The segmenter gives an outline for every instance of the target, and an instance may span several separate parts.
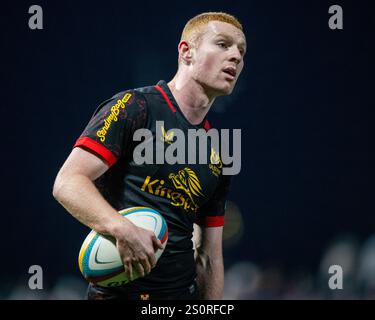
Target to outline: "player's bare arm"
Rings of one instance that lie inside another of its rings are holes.
[[[223,227],[201,228],[201,239],[196,243],[197,249],[196,261],[197,269],[197,281],[199,289],[201,293],[201,298],[207,300],[217,300],[223,298],[224,278],[224,270],[222,250],[222,239]]]
[[[133,263],[137,268],[141,275],[148,274],[155,265],[156,261],[154,251],[162,246],[160,242],[151,231],[139,228],[127,219],[124,219],[103,197],[97,189],[93,182],[108,170],[108,165],[103,162],[100,158],[80,148],[74,148],[57,175],[53,189],[53,195],[65,208],[73,216],[82,223],[96,231],[102,234],[111,236],[115,238],[117,242],[117,246],[124,263],[125,269],[130,278],[133,271]]]

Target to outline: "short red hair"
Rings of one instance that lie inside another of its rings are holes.
[[[199,38],[202,32],[203,27],[212,21],[219,21],[223,22],[228,23],[243,31],[242,25],[237,18],[229,14],[222,12],[206,12],[198,15],[189,20],[186,24],[183,30],[181,37],[181,41],[186,41],[190,42],[191,41],[193,42]]]

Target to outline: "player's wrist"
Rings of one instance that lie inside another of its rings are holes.
[[[129,234],[134,226],[128,219],[125,219],[121,216],[115,218],[108,222],[107,226],[108,234],[117,239],[119,238],[123,238],[124,234]]]

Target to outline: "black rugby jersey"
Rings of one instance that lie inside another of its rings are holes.
[[[175,140],[173,129],[181,129],[187,138],[187,129],[211,129],[207,118],[199,125],[191,125],[181,111],[165,81],[160,81],[157,85],[120,92],[99,106],[82,134],[73,147],[80,147],[96,155],[106,162],[110,167],[106,173],[94,182],[106,200],[117,210],[138,206],[150,207],[161,213],[166,220],[169,230],[167,246],[157,264],[150,274],[125,285],[130,290],[174,289],[185,287],[191,284],[196,276],[192,236],[194,222],[204,227],[216,227],[224,225],[225,200],[230,184],[230,177],[222,175],[222,164],[218,151],[213,149],[208,138],[207,148],[208,164],[155,164],[156,152],[163,145],[165,151]],[[133,157],[134,148],[143,141],[133,141],[133,135],[136,129],[146,128],[152,132],[154,164],[136,164]],[[164,121],[162,140],[156,134],[156,121]],[[197,141],[196,147],[197,159],[199,154]],[[189,149],[186,149],[186,161]]]

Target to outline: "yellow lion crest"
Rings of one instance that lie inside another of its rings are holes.
[[[172,181],[175,188],[178,189],[183,190],[189,197],[194,205],[196,205],[193,199],[193,195],[196,196],[203,196],[202,191],[201,193],[202,189],[199,180],[195,172],[189,168],[187,167],[182,170],[179,171],[177,175],[173,173],[169,174],[169,177]]]

